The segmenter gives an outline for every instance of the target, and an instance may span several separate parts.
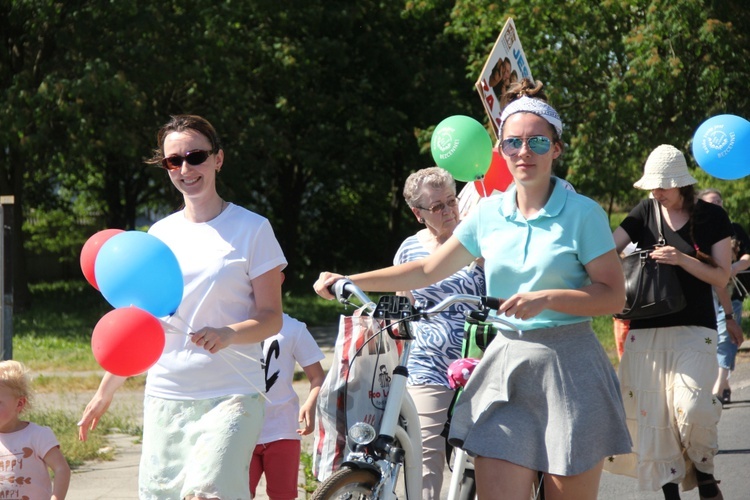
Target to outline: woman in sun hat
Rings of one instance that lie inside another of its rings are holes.
[[[604,467],[609,471],[638,477],[641,490],[662,490],[666,499],[679,499],[679,482],[685,491],[698,486],[700,499],[723,499],[714,476],[714,455],[718,452],[717,427],[721,410],[712,390],[718,368],[716,357],[717,331],[711,286],[725,286],[730,276],[730,238],[732,231],[727,213],[719,207],[696,198],[694,188],[697,181],[690,175],[683,154],[673,146],[661,145],[652,151],[646,162],[643,177],[633,185],[637,188],[650,191],[659,208],[649,199],[641,201],[613,233],[618,253],[633,241],[640,248],[654,247],[659,239],[656,217],[661,217],[665,243],[650,254],[659,263],[675,266],[688,305],[682,310],[665,316],[631,321],[630,330],[619,369],[619,373],[628,426],[634,442],[633,453],[610,458]]]

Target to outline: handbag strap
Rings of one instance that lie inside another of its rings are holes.
[[[662,246],[666,244],[666,241],[663,234],[662,227],[662,212],[660,203],[656,199],[652,199],[654,206],[656,214],[656,219],[659,235],[659,240],[658,245]]]

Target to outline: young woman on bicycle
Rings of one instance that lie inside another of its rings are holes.
[[[441,248],[423,260],[351,276],[356,285],[366,290],[393,291],[423,287],[448,276],[478,257],[484,257],[489,295],[506,299],[498,311],[523,330],[523,335],[500,330],[472,376],[454,412],[450,441],[474,455],[479,498],[527,499],[538,470],[545,472],[545,494],[548,499],[596,499],[604,457],[632,450],[615,371],[590,326],[591,316],[620,313],[625,301],[624,278],[605,213],[594,201],[566,189],[552,177],[552,163],[563,152],[562,124],[556,111],[548,104],[539,84],[526,79],[512,86],[504,96],[501,130],[503,154],[516,184],[502,195],[485,198]],[[332,298],[327,288],[342,276],[323,272],[313,288],[323,297]]]

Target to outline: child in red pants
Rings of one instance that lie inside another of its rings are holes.
[[[250,463],[250,488],[253,499],[261,476],[265,471],[268,497],[272,500],[289,500],[297,498],[297,488],[301,449],[301,436],[309,434],[313,431],[317,395],[324,379],[324,372],[320,362],[325,357],[304,323],[284,314],[281,332],[263,341],[264,362],[267,398],[264,424]],[[293,387],[294,367],[297,362],[302,366],[310,384],[309,396],[300,408],[298,397]]]

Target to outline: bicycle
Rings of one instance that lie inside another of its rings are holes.
[[[406,499],[421,499],[422,481],[422,444],[418,413],[414,404],[406,389],[408,374],[407,366],[410,352],[410,341],[414,339],[410,323],[440,312],[457,303],[468,303],[478,307],[477,311],[486,318],[489,311],[500,307],[500,300],[490,297],[467,295],[456,295],[445,299],[433,307],[414,307],[406,297],[394,295],[381,296],[377,305],[369,310],[375,318],[403,324],[398,335],[389,330],[391,337],[404,342],[398,366],[394,370],[379,429],[365,422],[356,422],[348,429],[348,440],[353,444],[352,449],[339,469],[324,481],[313,494],[313,500],[348,499],[376,499],[391,500],[397,498],[397,485],[403,469]],[[352,295],[364,305],[373,303],[366,294],[349,280],[340,279],[332,287],[332,292],[340,303],[348,304]],[[491,321],[500,323],[513,330],[519,331],[513,324],[492,316]]]

